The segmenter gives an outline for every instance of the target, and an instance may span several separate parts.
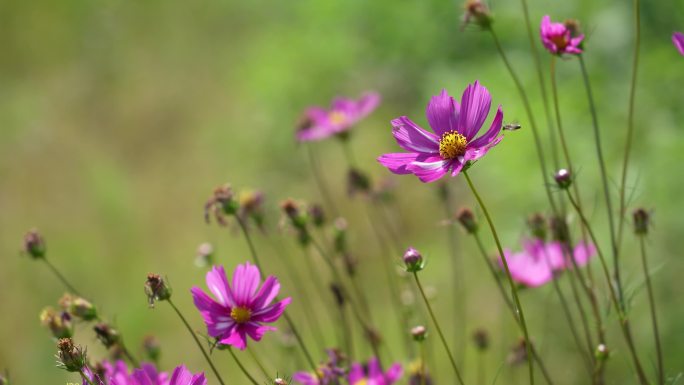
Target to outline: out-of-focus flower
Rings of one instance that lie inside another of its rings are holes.
[[[72,315],[76,317],[80,318],[85,321],[89,321],[97,319],[97,311],[95,307],[90,302],[83,298],[78,296],[67,293],[65,293],[59,301],[60,306],[66,311]]]
[[[573,267],[572,261],[566,261],[563,250],[563,244],[559,242],[545,242],[539,239],[533,239],[522,241],[523,250],[514,254],[508,249],[504,250],[504,254],[513,280],[528,287],[537,287],[543,285],[554,278],[554,272]],[[577,266],[584,266],[595,253],[595,249],[593,245],[589,244],[579,243],[575,248],[573,252],[573,257]],[[499,261],[500,266],[503,266],[502,261]]]
[[[405,116],[392,120],[393,134],[400,147],[409,152],[384,154],[378,158],[379,162],[395,174],[414,174],[423,182],[434,182],[449,172],[455,176],[472,163],[481,158],[503,138],[500,134],[502,126],[503,113],[500,105],[488,131],[480,137],[475,138],[488,116],[491,104],[491,97],[487,89],[477,81],[467,87],[462,96],[460,104],[444,90],[440,95],[433,97],[427,107],[426,114],[428,122],[434,133],[425,130]]]
[[[172,291],[165,281],[161,276],[157,274],[149,273],[145,285],[145,292],[147,296],[150,307],[154,307],[155,301],[162,301],[167,300],[171,297]]]
[[[210,297],[198,287],[193,287],[191,291],[196,305],[203,317],[210,336],[217,338],[221,344],[231,345],[241,350],[246,348],[247,336],[256,341],[260,341],[265,332],[277,329],[270,326],[263,326],[262,323],[271,323],[277,320],[291,301],[289,297],[275,303],[271,304],[278,294],[280,287],[278,280],[273,276],[267,277],[261,289],[256,292],[261,282],[260,270],[255,266],[247,262],[242,265],[238,265],[233,274],[232,287],[228,283],[223,266],[215,266],[206,276],[206,282],[209,289],[216,299]]]
[[[69,313],[64,311],[60,312],[55,311],[52,307],[47,307],[40,313],[40,320],[43,325],[49,328],[53,336],[58,339],[69,338],[73,335],[73,326],[72,319]]]
[[[69,338],[63,338],[58,341],[58,351],[56,356],[58,361],[58,366],[70,372],[81,372],[86,365],[87,361],[86,351],[79,346],[74,345],[73,341]]]
[[[264,222],[264,216],[263,207],[265,196],[263,192],[258,190],[246,190],[240,192],[239,199],[239,205],[238,214],[245,223],[249,218],[254,222],[259,229],[263,230]]]
[[[23,245],[23,252],[35,259],[42,258],[45,256],[46,251],[46,247],[45,242],[43,238],[37,229],[33,229],[24,234]]]
[[[315,373],[301,371],[294,374],[292,380],[304,385],[330,385],[339,384],[341,379],[345,375],[345,371],[341,366],[346,358],[337,350],[333,349],[327,349],[328,359],[326,363],[320,364]]]
[[[205,267],[213,264],[213,259],[214,249],[211,243],[205,242],[198,246],[195,259],[195,265],[199,267]]]
[[[468,24],[473,23],[479,26],[484,29],[490,28],[493,21],[492,16],[488,8],[485,3],[480,0],[467,0],[464,6],[464,13],[463,18],[462,29],[466,27]]]
[[[528,358],[527,353],[527,347],[525,339],[521,338],[511,349],[507,357],[507,362],[509,365],[516,366],[526,362]]]
[[[362,385],[367,384],[390,385],[398,381],[401,377],[403,373],[402,366],[398,363],[393,364],[384,374],[377,358],[373,357],[369,361],[366,366],[359,363],[352,364],[348,375],[348,380],[350,385]]]
[[[226,219],[226,214],[228,216],[237,214],[239,207],[239,203],[235,198],[234,193],[230,184],[225,184],[216,188],[215,189],[211,198],[206,201],[204,208],[204,213],[205,221],[209,224],[212,214],[218,224],[225,227],[228,223]]]
[[[311,107],[307,109],[296,133],[297,140],[301,142],[322,140],[334,135],[342,136],[347,134],[350,129],[357,123],[376,109],[380,102],[380,95],[374,92],[367,92],[357,100],[345,98],[337,98],[333,100],[331,108],[327,110],[320,107]]]
[[[475,345],[480,351],[484,351],[488,349],[490,343],[489,340],[489,335],[486,330],[482,329],[477,329],[473,334],[473,341]]]
[[[192,374],[184,365],[179,365],[181,366],[176,367],[171,375],[168,385],[207,385],[207,381],[203,373],[196,374]],[[145,385],[149,383],[147,382],[140,381],[140,385]],[[140,371],[136,371],[134,375],[138,375]],[[142,375],[140,378],[142,379]]]
[[[422,256],[419,251],[412,247],[409,247],[406,251],[403,257],[403,260],[405,264],[406,271],[412,273],[417,272],[423,269],[425,264],[424,260]]]
[[[419,359],[414,361],[409,364],[407,370],[408,374],[408,385],[432,385],[433,383],[432,379],[427,371],[423,361]]]
[[[150,360],[154,362],[158,362],[161,354],[161,347],[159,341],[154,335],[148,335],[144,337],[142,346],[145,354]]]
[[[634,226],[634,230],[637,235],[644,235],[648,234],[649,229],[651,220],[651,213],[643,208],[637,208],[633,213]]]
[[[672,39],[673,43],[681,55],[684,56],[684,33],[678,32],[674,32],[672,36]]]
[[[540,34],[543,45],[550,53],[558,55],[567,54],[581,54],[582,52],[581,44],[584,38],[584,34],[579,34],[573,37],[573,30],[563,23],[551,22],[550,16],[546,15],[542,19],[540,27]]]

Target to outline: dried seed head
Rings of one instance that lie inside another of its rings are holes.
[[[483,29],[487,29],[491,27],[493,20],[492,16],[487,6],[480,0],[467,0],[464,7],[465,11],[463,18],[462,28],[465,28],[468,24],[473,23],[479,26]]]
[[[45,257],[46,249],[45,241],[37,229],[33,229],[24,234],[23,245],[23,251],[28,255],[35,259],[43,258]]]
[[[171,296],[172,292],[171,288],[167,285],[165,281],[160,275],[149,273],[145,285],[145,290],[148,300],[150,307],[154,307],[155,301],[161,301],[168,300]]]
[[[97,310],[90,302],[83,298],[78,296],[67,293],[65,293],[59,301],[61,307],[72,315],[85,321],[89,321],[97,319]]]
[[[86,364],[86,351],[79,346],[75,346],[70,338],[63,338],[58,341],[58,351],[56,356],[58,360],[58,366],[70,372],[78,372],[82,371]]]
[[[106,348],[110,348],[118,344],[120,340],[120,336],[119,332],[108,324],[104,322],[100,322],[95,325],[93,329],[95,332],[97,337],[102,343]]]
[[[458,221],[469,234],[475,234],[478,229],[478,225],[473,212],[468,208],[462,208],[457,212],[456,218]]]
[[[225,184],[225,185],[217,187],[214,191],[211,198],[205,203],[204,210],[205,221],[209,224],[212,213],[217,223],[225,227],[227,223],[225,216],[229,216],[234,215],[238,212],[239,204],[235,198],[232,188],[229,184]]]

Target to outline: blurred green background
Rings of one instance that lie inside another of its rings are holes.
[[[230,269],[248,259],[246,244],[233,230],[203,224],[202,207],[214,187],[228,181],[237,189],[258,188],[266,192],[272,238],[284,238],[291,257],[285,261],[270,241],[258,236],[258,247],[274,273],[291,260],[305,274],[304,257],[288,236],[277,236],[277,201],[289,197],[320,201],[304,150],[293,141],[294,125],[306,105],[327,105],[334,95],[356,96],[371,88],[384,95],[381,107],[354,130],[352,144],[361,165],[376,181],[389,173],[373,160],[381,153],[399,149],[390,135],[389,119],[405,114],[425,125],[424,106],[442,87],[459,96],[466,84],[478,78],[504,108],[506,121],[521,122],[523,129],[509,136],[470,172],[492,210],[505,244],[515,249],[524,233],[524,217],[547,208],[530,130],[521,103],[488,35],[472,27],[460,31],[461,3],[432,0],[158,1],[0,1],[0,288],[0,369],[7,368],[16,384],[61,383],[76,378],[55,368],[54,343],[37,318],[41,309],[59,299],[64,289],[44,265],[19,256],[23,232],[37,226],[47,239],[49,257],[120,329],[136,354],[143,336],[152,332],[161,339],[165,370],[183,361],[194,371],[208,369],[186,332],[165,303],[149,311],[142,289],[147,271],[166,274],[174,287],[176,301],[198,331],[205,329],[188,293],[192,285],[204,286],[204,270],[194,267],[195,247],[208,240],[215,246],[217,262]],[[668,374],[673,377],[684,368],[684,311],[681,280],[684,219],[684,184],[681,178],[684,63],[669,40],[673,30],[684,30],[684,2],[651,1],[642,6],[643,40],[637,97],[635,144],[629,178],[634,194],[630,204],[655,210],[655,224],[649,242]],[[470,341],[471,331],[481,327],[491,332],[493,348],[485,357],[486,380],[491,383],[500,368],[499,383],[525,383],[525,367],[509,368],[502,363],[518,335],[472,242],[458,230],[459,273],[454,276],[442,220],[449,216],[438,199],[437,187],[408,176],[396,179],[402,247],[415,246],[430,259],[422,278],[435,292],[433,303],[452,340],[467,346],[464,372],[471,383],[475,382],[477,357]],[[533,0],[530,5],[535,32],[542,15],[580,19],[588,35],[586,59],[595,93],[615,202],[625,133],[633,32],[631,1],[589,1],[552,2]],[[396,322],[391,319],[379,247],[362,213],[369,205],[345,197],[346,166],[340,146],[333,140],[315,145],[321,167],[349,221],[353,251],[360,261],[360,276],[373,302],[374,316],[397,360],[403,360]],[[563,120],[587,205],[607,249],[606,222],[587,104],[577,61],[561,60],[558,71]],[[522,294],[533,336],[558,384],[588,383],[551,284]],[[519,3],[496,0],[490,4],[505,48],[532,97],[539,124],[545,122]],[[631,314],[638,347],[649,373],[654,373],[655,357],[635,239],[627,235],[624,276],[629,288],[636,291]],[[627,353],[612,312],[609,316],[609,383],[635,383]],[[270,369],[288,375],[297,363],[286,353],[278,333],[270,333],[258,344],[251,344]],[[453,382],[436,337],[430,340],[438,383]],[[214,355],[230,384],[247,383],[224,351]],[[105,355],[87,326],[78,327],[77,339],[98,359]],[[458,206],[474,204],[461,177],[448,180]],[[298,321],[322,309],[295,299],[290,309]],[[454,317],[454,300],[467,307],[466,324]],[[283,277],[283,293],[293,295],[293,282]],[[486,246],[494,252],[492,239],[485,233]],[[240,356],[257,373],[248,355]],[[542,51],[545,69],[550,58]],[[331,343],[334,328],[327,324]]]

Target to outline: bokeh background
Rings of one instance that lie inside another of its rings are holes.
[[[461,3],[435,0],[157,1],[0,1],[0,310],[0,369],[7,369],[16,383],[64,383],[75,378],[55,367],[54,343],[37,318],[43,306],[53,305],[65,290],[44,265],[19,255],[23,232],[37,226],[47,239],[49,258],[116,323],[136,355],[143,335],[158,335],[163,347],[162,367],[168,369],[183,361],[193,370],[208,369],[181,324],[164,304],[150,311],[142,290],[146,272],[166,274],[174,287],[176,301],[198,331],[204,328],[188,293],[192,285],[204,286],[204,270],[193,265],[197,245],[207,241],[215,245],[217,262],[231,268],[248,259],[246,244],[233,230],[203,223],[202,207],[214,187],[228,181],[237,189],[256,188],[266,192],[270,237],[257,237],[258,248],[273,272],[282,272],[283,263],[292,263],[304,275],[306,258],[287,235],[279,236],[277,202],[288,197],[320,202],[304,148],[294,143],[294,125],[306,105],[327,105],[334,95],[355,96],[371,88],[384,95],[381,107],[353,131],[352,144],[360,165],[376,182],[389,174],[374,161],[377,154],[398,149],[391,136],[389,120],[404,114],[425,125],[423,110],[430,96],[445,88],[458,95],[468,82],[480,79],[504,108],[506,121],[523,124],[470,172],[489,203],[505,244],[515,249],[524,233],[524,217],[547,208],[531,134],[521,103],[488,35],[472,27],[460,31]],[[629,178],[633,192],[630,204],[655,210],[655,223],[649,241],[668,374],[675,377],[684,367],[684,310],[681,285],[684,188],[681,178],[684,62],[670,42],[671,32],[684,29],[684,3],[662,0],[642,5],[643,40],[637,97],[635,144]],[[475,382],[477,358],[469,336],[476,327],[490,331],[493,346],[483,359],[487,382],[514,383],[526,380],[525,367],[510,368],[503,363],[518,335],[470,238],[455,230],[458,264],[455,274],[443,220],[450,216],[439,201],[437,185],[424,185],[412,177],[397,178],[395,224],[401,232],[398,247],[417,246],[430,260],[422,278],[433,290],[433,302],[464,365],[467,378]],[[615,199],[625,134],[633,33],[631,4],[623,0],[554,2],[533,0],[530,4],[534,25],[547,12],[555,19],[578,18],[588,34],[586,59],[594,89]],[[360,275],[373,301],[374,316],[397,360],[405,362],[384,279],[381,251],[365,218],[366,202],[346,198],[346,165],[340,145],[332,140],[314,145],[319,165],[350,225],[352,249],[360,261]],[[586,99],[576,60],[561,60],[558,71],[562,114],[586,203],[607,248],[606,224]],[[586,383],[586,377],[550,284],[522,294],[534,337],[559,384]],[[519,4],[497,0],[490,4],[496,18],[495,26],[533,101],[539,124],[545,122]],[[654,373],[655,357],[635,239],[627,235],[624,276],[633,297],[632,316],[637,345],[649,373]],[[607,311],[612,355],[609,365],[610,383],[634,383],[629,359],[613,314]],[[288,375],[297,365],[277,332],[253,347],[270,369]],[[453,382],[435,337],[430,342],[438,383]],[[214,355],[230,384],[246,383],[225,351]],[[462,178],[447,180],[457,206],[474,204]],[[105,355],[89,329],[82,325],[76,335],[96,359]],[[320,304],[295,301],[291,310],[296,319],[323,312]],[[466,323],[454,314],[453,303],[460,303],[468,310]],[[283,277],[283,292],[292,295],[294,282]],[[314,291],[307,278],[295,283]],[[249,368],[257,373],[248,355],[242,356]],[[328,325],[329,341],[334,341],[334,325]],[[486,246],[494,252],[492,240],[485,234]],[[550,57],[543,51],[545,69]]]

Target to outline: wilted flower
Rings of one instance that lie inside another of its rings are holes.
[[[523,249],[521,252],[513,253],[508,249],[503,250],[513,280],[528,287],[538,287],[548,282],[554,278],[554,272],[574,267],[572,261],[566,261],[563,249],[564,247],[562,243],[554,241],[550,242],[545,242],[539,239],[523,240]],[[575,248],[573,254],[574,261],[579,266],[584,266],[595,254],[596,250],[592,244],[586,245],[580,242]],[[498,264],[503,265],[500,260]]]
[[[96,324],[93,328],[95,332],[97,337],[107,349],[118,344],[120,340],[120,336],[119,332],[108,324],[104,322],[101,322]]]
[[[148,300],[150,307],[153,307],[156,301],[161,301],[168,300],[171,296],[172,292],[171,288],[167,285],[165,281],[161,276],[157,274],[149,273],[145,285],[145,290]]]
[[[488,132],[476,139],[475,138],[488,116],[491,104],[491,97],[487,89],[476,82],[467,87],[462,96],[460,105],[444,89],[440,95],[433,97],[427,107],[426,114],[428,122],[434,133],[425,130],[405,116],[392,120],[393,134],[399,145],[408,152],[384,154],[378,158],[379,162],[395,174],[414,174],[423,182],[432,182],[438,180],[448,172],[454,177],[473,162],[481,158],[502,139],[501,132],[503,113],[500,105]]]
[[[298,128],[296,135],[297,140],[301,142],[310,141],[316,141],[324,139],[334,135],[343,136],[358,122],[376,109],[380,101],[379,94],[372,92],[366,92],[359,100],[355,100],[346,98],[337,98],[333,100],[331,108],[329,110],[319,107],[311,107],[305,111],[304,118]]]
[[[45,242],[43,238],[37,229],[32,229],[24,235],[23,247],[23,251],[30,256],[36,259],[44,257],[46,252],[46,247]]]
[[[237,214],[239,208],[239,204],[235,197],[234,193],[230,184],[225,184],[215,189],[211,198],[205,203],[204,212],[205,221],[209,224],[212,214],[217,222],[222,226],[227,226],[226,214],[228,216]]]
[[[348,380],[350,385],[362,385],[367,384],[390,385],[396,382],[401,378],[403,371],[401,364],[397,363],[393,364],[384,374],[377,358],[373,357],[369,361],[366,366],[359,363],[352,364],[348,375]]]
[[[681,55],[684,56],[684,33],[678,32],[674,32],[672,36],[672,40],[675,46]]]
[[[47,307],[40,313],[40,320],[43,326],[45,326],[49,328],[53,336],[58,339],[69,338],[73,335],[73,328],[72,319],[69,313],[64,311],[60,312],[56,312],[53,308]]]
[[[89,321],[97,319],[97,311],[95,307],[90,302],[83,298],[78,296],[67,293],[65,293],[59,301],[60,306],[66,311],[72,315],[76,317],[80,318],[85,321]]]
[[[546,15],[542,19],[540,27],[540,33],[542,42],[545,48],[550,52],[557,55],[568,54],[581,54],[582,52],[581,44],[584,38],[583,33],[573,37],[573,30],[563,23],[551,23],[550,16]]]
[[[242,265],[238,265],[233,274],[232,287],[228,283],[224,268],[216,265],[206,276],[206,284],[216,299],[210,297],[198,287],[193,287],[191,291],[196,306],[200,311],[207,327],[209,336],[218,338],[220,343],[233,346],[241,350],[246,348],[247,336],[256,341],[260,341],[265,332],[277,329],[270,326],[263,326],[262,323],[271,323],[276,321],[281,315],[287,305],[291,302],[291,298],[286,298],[271,305],[280,290],[280,284],[275,276],[268,276],[260,290],[257,292],[261,279],[259,268],[247,262]]]
[[[70,338],[63,338],[58,341],[58,351],[56,356],[58,360],[58,367],[59,367],[71,372],[80,372],[85,367],[87,362],[86,351],[79,346],[75,346]]]

